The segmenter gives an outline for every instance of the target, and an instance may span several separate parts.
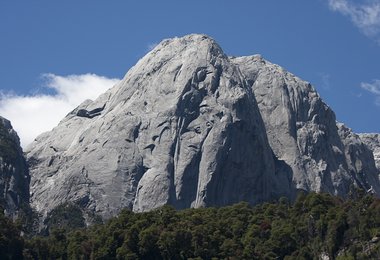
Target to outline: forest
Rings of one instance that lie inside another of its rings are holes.
[[[98,223],[85,228],[85,220],[78,206],[66,203],[49,215],[44,233],[35,234],[31,231],[30,222],[20,219],[13,221],[0,214],[0,259],[322,259],[380,259],[380,199],[362,191],[345,199],[322,193],[299,194],[295,202],[291,203],[284,197],[275,202],[251,206],[243,202],[230,206],[217,208],[213,207],[194,209],[176,210],[170,206],[165,206],[147,213],[134,213],[124,208],[118,216],[102,223],[99,218]]]

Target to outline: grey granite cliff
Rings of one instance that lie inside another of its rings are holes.
[[[169,203],[177,208],[219,206],[245,201],[253,204],[292,194],[291,171],[275,158],[268,142],[264,124],[251,89],[238,68],[212,39],[203,35],[190,35],[164,41],[144,57],[129,71],[121,82],[94,101],[86,101],[64,118],[55,129],[38,137],[27,150],[27,156],[30,166],[31,178],[31,205],[45,215],[55,207],[66,201],[75,202],[84,209],[99,214],[105,219],[116,214],[125,206],[136,211],[146,211]]]
[[[324,192],[342,196],[348,195],[355,186],[380,195],[380,183],[372,151],[361,139],[348,128],[336,122],[335,114],[321,99],[312,86],[277,65],[271,63],[258,56],[228,58],[216,42],[205,35],[190,35],[163,41],[128,71],[123,80],[94,101],[87,100],[65,117],[52,131],[42,134],[26,150],[31,176],[31,202],[33,207],[45,216],[56,207],[67,201],[77,204],[86,212],[95,213],[107,218],[116,215],[124,206],[138,212],[146,211],[169,203],[179,209],[191,207],[220,206],[242,201],[254,204],[285,196],[293,198],[297,190]]]
[[[373,153],[377,169],[379,170],[379,175],[380,173],[380,134],[376,133],[362,133],[364,134],[359,134],[360,138],[368,147],[370,149],[374,152]]]
[[[308,191],[325,192],[336,195],[345,196],[355,187],[371,190],[380,195],[380,185],[373,158],[372,153],[351,130],[336,122],[335,114],[321,99],[316,91],[309,83],[304,81],[280,67],[265,60],[259,55],[252,56],[232,58],[233,62],[237,64],[251,86],[254,93],[265,124],[268,137],[271,147],[278,158],[285,161],[292,169],[293,175],[293,181],[297,188]]]
[[[13,218],[17,216],[22,207],[27,207],[29,203],[29,175],[27,165],[21,148],[19,139],[12,127],[10,121],[0,116],[0,205],[3,209],[6,215]]]

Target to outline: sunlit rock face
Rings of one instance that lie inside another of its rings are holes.
[[[27,209],[29,202],[29,180],[30,182],[29,174],[25,158],[24,158],[18,135],[12,128],[10,121],[0,116],[0,204],[6,215],[15,219],[22,208]]]
[[[359,137],[342,124],[336,122],[335,114],[321,99],[316,91],[309,83],[304,81],[280,67],[265,60],[259,55],[232,58],[233,62],[237,65],[245,76],[255,95],[266,129],[270,145],[277,157],[285,162],[291,167],[293,175],[293,181],[297,188],[308,191],[325,192],[336,195],[345,196],[355,187],[373,191],[380,195],[380,186],[372,154],[370,150],[362,143]]]
[[[124,207],[139,211],[146,211],[167,204],[180,208],[212,206],[220,206],[245,201],[253,204],[293,194],[291,169],[276,159],[268,142],[264,124],[251,88],[239,69],[223,52],[215,41],[204,35],[189,35],[184,37],[165,40],[145,56],[129,71],[121,82],[94,101],[86,101],[64,118],[55,129],[38,137],[26,150],[31,174],[31,205],[45,215],[55,207],[66,201],[75,202],[85,210],[95,212],[105,218],[115,215]]]
[[[285,196],[294,199],[297,190],[325,192],[346,197],[353,189],[360,188],[380,194],[380,185],[372,151],[362,142],[361,138],[342,124],[337,123],[334,112],[324,103],[311,85],[280,67],[265,60],[258,55],[245,57],[227,57],[217,43],[207,36],[194,34],[179,38],[164,40],[130,69],[122,81],[94,101],[87,100],[66,116],[55,129],[39,136],[26,150],[31,176],[31,202],[33,207],[45,217],[52,209],[67,201],[77,204],[86,212],[98,214],[105,219],[115,215],[125,206],[137,212],[150,210],[168,203],[179,209],[191,207],[220,206],[243,201],[255,204]]]

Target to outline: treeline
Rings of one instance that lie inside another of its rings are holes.
[[[77,228],[83,220],[75,206],[62,206],[52,219],[47,236],[34,236],[30,238],[20,235],[21,226],[0,215],[0,259],[319,259],[324,256],[333,259],[380,259],[380,200],[370,195],[363,194],[346,200],[326,194],[307,194],[300,194],[292,206],[285,197],[274,203],[266,203],[253,207],[245,203],[240,203],[229,207],[213,208],[189,209],[177,211],[168,205],[147,213],[134,213],[128,210],[123,210],[118,217],[112,218],[104,224],[97,224],[87,228]]]

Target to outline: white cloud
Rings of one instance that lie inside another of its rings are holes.
[[[53,94],[39,94],[22,96],[13,94],[1,93],[0,102],[0,115],[10,120],[14,128],[20,137],[22,146],[25,147],[33,141],[35,137],[43,132],[48,131],[58,124],[61,119],[86,99],[96,99],[102,93],[117,83],[120,79],[112,79],[92,74],[60,76],[52,74],[45,74],[42,76],[43,82],[43,88],[47,88]]]
[[[328,3],[331,10],[336,11],[344,15],[349,17],[354,24],[356,26],[366,35],[369,37],[374,38],[380,43],[380,0],[375,0],[369,1],[365,4],[355,4],[350,1],[346,0],[328,0]]]
[[[373,83],[366,83],[362,82],[360,87],[366,90],[375,95],[376,101],[375,100],[376,105],[380,106],[380,81],[379,79],[375,79],[374,81],[373,79]]]

